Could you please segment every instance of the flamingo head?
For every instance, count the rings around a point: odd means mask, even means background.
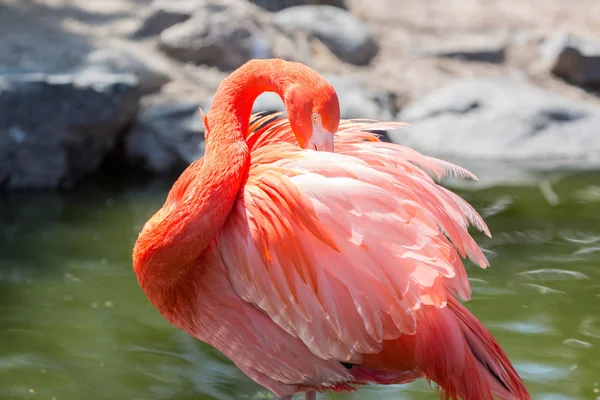
[[[301,147],[312,150],[334,152],[334,135],[338,128],[340,120],[340,111],[338,97],[333,87],[322,78],[317,82],[311,81],[310,83],[293,85],[284,96],[284,101],[292,129]]]

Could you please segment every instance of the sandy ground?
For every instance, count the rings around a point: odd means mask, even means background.
[[[600,1],[595,0],[446,0],[349,0],[350,10],[367,23],[381,45],[381,51],[369,67],[356,67],[341,63],[325,51],[318,56],[316,67],[323,72],[339,72],[358,76],[370,85],[396,92],[401,102],[420,97],[451,79],[461,76],[480,76],[501,75],[530,80],[539,85],[568,97],[600,104],[598,97],[550,76],[540,63],[538,52],[540,41],[555,33],[565,31],[600,41]],[[173,98],[202,102],[215,89],[225,73],[209,67],[184,65],[173,61],[157,52],[154,38],[139,42],[129,41],[126,36],[151,0],[0,0],[0,68],[35,68],[41,65],[48,70],[59,70],[74,65],[92,49],[104,46],[120,46],[140,52],[148,52],[163,58],[170,66],[174,80],[155,101]],[[425,57],[422,52],[472,38],[485,41],[491,38],[502,38],[508,41],[508,59],[500,65]]]

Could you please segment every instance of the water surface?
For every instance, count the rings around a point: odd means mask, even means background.
[[[146,218],[162,204],[169,186],[167,181],[138,185],[117,185],[98,182],[65,194],[12,194],[0,199],[0,399],[88,400],[113,399],[149,400],[258,399],[271,397],[266,391],[250,381],[219,353],[172,327],[153,309],[138,286],[131,268],[130,254],[134,240]],[[491,329],[523,377],[536,400],[600,399],[600,173],[580,173],[549,177],[540,186],[506,186],[481,189],[465,188],[460,191],[486,218],[494,236],[490,239],[477,235],[493,266],[485,272],[469,264],[474,294],[468,307]],[[369,387],[350,394],[321,396],[330,399],[439,399],[426,383],[419,381],[407,386]]]

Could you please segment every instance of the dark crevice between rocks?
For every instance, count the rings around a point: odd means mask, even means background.
[[[0,198],[2,198],[4,193],[8,192],[9,191],[10,183],[10,174],[7,173],[6,175],[2,176],[0,176]]]
[[[174,173],[176,172],[158,175],[139,168],[133,168],[122,159],[114,157],[114,154],[112,154],[106,158],[98,170],[85,178],[75,183],[72,187],[58,189],[62,192],[73,192],[84,191],[90,188],[102,190],[129,190],[133,188],[142,188],[150,186],[158,182],[163,182],[160,186],[165,188],[165,195],[181,173]]]
[[[182,165],[174,168],[170,171],[161,173],[158,177],[156,173],[151,171],[144,166],[143,160],[136,161],[127,153],[125,142],[127,136],[135,127],[140,122],[136,121],[132,121],[123,131],[113,149],[105,157],[97,171],[86,178],[82,183],[89,182],[111,182],[111,184],[124,185],[128,183],[133,183],[146,184],[157,179],[163,179],[174,182],[185,169],[187,165]]]
[[[275,12],[287,8],[302,5],[326,5],[340,8],[347,9],[346,0],[279,0],[248,0],[252,3],[268,11]]]
[[[580,120],[588,116],[584,113],[580,113],[557,109],[548,109],[540,111],[540,118],[532,124],[532,128],[528,136],[533,137],[537,136],[545,130],[549,125],[556,124],[561,124],[568,123]]]
[[[586,117],[586,114],[584,113],[567,112],[567,111],[559,109],[550,109],[542,111],[542,115],[551,121],[556,123],[577,121]]]
[[[600,98],[600,85],[596,86],[591,86],[587,85],[585,86],[581,86],[580,88],[587,93],[596,97]]]
[[[444,114],[456,114],[458,115],[463,114],[467,114],[476,110],[482,108],[481,101],[475,100],[462,107],[446,108],[442,110],[434,111],[428,114],[421,119],[434,118]]]

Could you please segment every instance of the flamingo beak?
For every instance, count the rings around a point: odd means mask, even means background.
[[[308,149],[312,149],[317,151],[334,152],[334,134],[328,131],[320,124],[313,124],[313,131],[307,147]]]

